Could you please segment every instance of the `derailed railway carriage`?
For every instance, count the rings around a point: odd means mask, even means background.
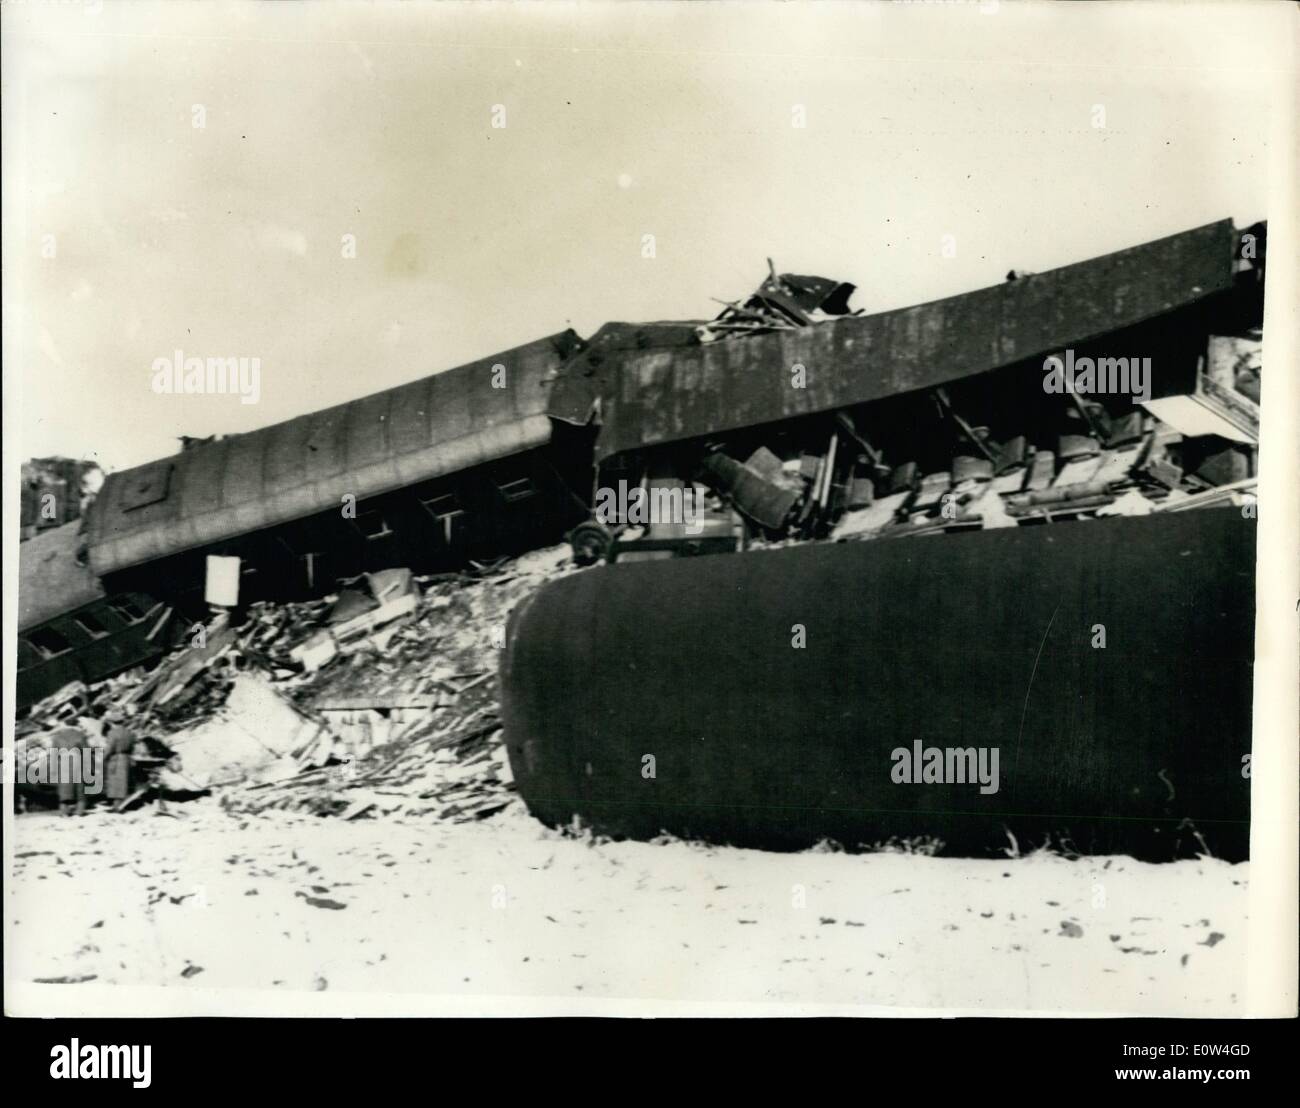
[[[1251,738],[1255,525],[1231,508],[1096,521],[1086,539],[1067,526],[987,530],[948,541],[817,543],[742,555],[599,567],[545,586],[515,610],[501,670],[505,732],[516,783],[535,816],[558,827],[579,820],[613,837],[676,836],[772,849],[802,849],[830,839],[850,849],[929,839],[961,854],[1053,846],[1078,853],[1129,853],[1152,861],[1205,852],[1236,861],[1248,852],[1250,782],[1242,771]],[[997,770],[988,777],[894,772],[918,748]],[[1099,624],[1109,632],[1105,650],[1093,646]]]
[[[589,431],[566,428],[555,435],[547,410],[549,380],[581,342],[571,330],[433,376],[250,433],[190,444],[179,454],[109,475],[84,520],[62,529],[63,557],[52,567],[31,542],[22,546],[24,607],[20,627],[20,705],[29,705],[72,679],[95,680],[159,654],[175,643],[164,629],[122,655],[106,655],[64,618],[71,613],[57,599],[94,590],[106,605],[123,596],[158,608],[180,629],[208,613],[204,600],[206,557],[213,554],[240,558],[239,604],[264,599],[297,599],[333,591],[339,579],[400,565],[426,573],[464,565],[470,559],[516,553],[555,541],[587,514]],[[63,628],[55,641],[47,633],[52,620]]]
[[[1237,230],[1228,219],[1132,248],[924,305],[869,315],[849,309],[850,285],[771,271],[755,293],[706,321],[607,324],[586,342],[570,330],[406,385],[244,435],[187,444],[179,454],[109,476],[85,518],[21,546],[19,709],[75,680],[92,681],[160,656],[202,615],[207,555],[239,558],[239,603],[320,595],[354,574],[400,566],[431,573],[572,538],[577,560],[615,562],[544,588],[514,616],[501,674],[508,746],[521,793],[538,817],[561,823],[576,815],[613,834],[652,835],[664,830],[761,845],[796,846],[830,836],[850,845],[930,833],[972,850],[1005,841],[1005,830],[1067,835],[1082,848],[1161,852],[1203,842],[1234,856],[1244,852],[1249,791],[1231,754],[1249,752],[1254,560],[1249,498],[1256,472],[1265,225]],[[891,751],[918,741],[937,747],[999,747],[1002,784],[995,793],[891,783]],[[1051,358],[1069,366],[1133,364],[1127,391],[1053,388],[1044,371]],[[627,489],[666,493],[656,503],[704,505],[703,519],[613,518],[593,505],[628,502]],[[1080,620],[1108,627],[1105,651],[1080,645]],[[890,538],[971,532],[959,540],[894,544]],[[658,777],[643,778],[640,758],[659,750]],[[791,648],[794,624],[807,633],[806,651]],[[1197,759],[1213,768],[1192,784]]]

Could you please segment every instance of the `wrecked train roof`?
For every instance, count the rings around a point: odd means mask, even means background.
[[[78,556],[81,539],[81,521],[73,521],[62,526],[42,531],[19,546],[18,630],[22,632],[56,616],[69,613],[106,596],[96,577]]]
[[[558,334],[401,386],[248,433],[196,445],[176,455],[109,475],[87,518],[91,569],[101,575],[341,506],[345,493],[362,499],[536,447],[549,441],[551,428],[547,413],[550,385],[559,366],[582,342],[571,329]],[[498,363],[506,366],[508,387],[492,388],[492,369]]]
[[[1230,288],[1233,276],[1235,234],[1231,220],[1223,220],[1142,245],[984,289],[894,311],[829,321],[812,326],[699,344],[668,325],[609,325],[563,371],[552,392],[551,416],[573,423],[586,423],[599,410],[598,459],[639,448],[846,407],[971,376],[1126,327]],[[791,366],[807,366],[807,388],[790,388]]]

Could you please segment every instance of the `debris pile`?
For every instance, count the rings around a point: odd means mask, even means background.
[[[664,426],[651,436],[671,444],[653,452],[612,454],[597,477],[599,488],[632,487],[615,508],[594,504],[593,517],[568,535],[578,564],[695,555],[813,540],[852,540],[1031,524],[1248,502],[1254,493],[1259,422],[1262,332],[1245,325],[1240,334],[1209,334],[1197,357],[1157,335],[1155,345],[1162,370],[1158,395],[1151,374],[1151,358],[1110,357],[1098,346],[1077,359],[1073,348],[1008,364],[977,378],[956,376],[949,386],[907,389],[853,406],[818,410],[837,386],[797,360],[790,367],[790,396],[756,403],[770,418],[695,437],[680,432],[690,401],[665,401]],[[861,313],[848,305],[855,286],[823,277],[778,274],[770,258],[767,277],[747,299],[726,302],[716,318],[693,329],[696,343],[744,343],[749,336],[796,331]],[[746,365],[743,359],[686,362],[681,381],[707,394],[722,389],[723,365]],[[944,346],[938,333],[907,331],[890,341]],[[637,380],[661,383],[663,365],[642,359]],[[693,512],[655,510],[674,505],[695,505]],[[920,316],[898,324],[920,329]],[[754,387],[759,396],[771,381],[760,379]]]
[[[327,729],[293,753],[297,774],[224,794],[222,804],[231,811],[254,812],[278,807],[349,819],[381,815],[428,816],[455,822],[487,818],[510,804],[512,779],[500,738],[500,723],[496,703],[495,672],[487,672],[460,684],[440,679],[436,709],[404,710],[408,718],[393,721],[397,708],[364,708],[344,713],[326,711],[339,731]]]
[[[1106,405],[1075,393],[1041,394],[1036,407],[1025,405],[1025,420],[1038,428],[996,434],[964,411],[944,387],[928,391],[907,413],[907,425],[920,433],[899,437],[880,415],[869,410],[832,411],[794,431],[774,424],[764,440],[749,432],[707,444],[693,462],[683,454],[678,472],[691,474],[689,481],[644,474],[631,513],[582,525],[569,536],[580,562],[705,553],[820,539],[843,541],[1049,523],[1057,521],[1251,503],[1254,497],[1259,424],[1260,340],[1212,336],[1208,361],[1197,371],[1195,389],[1185,394]],[[655,505],[667,492],[706,509],[688,527],[655,515]],[[649,517],[648,527],[636,528],[635,508]]]
[[[855,289],[854,285],[820,277],[776,273],[771,258],[768,258],[769,275],[756,291],[743,301],[716,301],[724,305],[723,311],[711,321],[698,327],[696,333],[701,344],[739,336],[800,328],[839,317],[861,314],[861,310],[849,310],[848,301]]]
[[[70,687],[34,709],[23,725],[27,742],[40,743],[48,725],[74,719],[96,743],[102,741],[99,717],[113,710],[128,713],[141,752],[156,750],[145,787],[131,800],[214,792],[229,811],[292,809],[349,819],[398,814],[460,821],[483,819],[500,811],[512,801],[512,779],[501,739],[495,675],[509,613],[518,602],[544,582],[574,570],[565,547],[554,547],[460,573],[418,579],[402,568],[368,575],[323,600],[285,604],[258,603],[234,618],[221,613],[151,673],[138,668],[96,685]]]

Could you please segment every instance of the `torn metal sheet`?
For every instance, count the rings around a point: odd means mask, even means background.
[[[856,289],[855,285],[823,277],[799,275],[786,273],[766,280],[758,291],[763,295],[780,295],[799,310],[805,313],[820,311],[828,315],[844,315],[850,313],[849,300]]]

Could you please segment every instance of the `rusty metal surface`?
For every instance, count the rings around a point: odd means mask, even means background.
[[[96,577],[86,566],[77,563],[77,553],[80,542],[81,522],[75,521],[40,533],[19,546],[18,631],[22,632],[55,617],[102,599],[105,593]]]
[[[555,370],[580,344],[575,332],[568,331],[408,384],[252,432],[201,445],[171,457],[108,476],[87,520],[92,570],[100,575],[340,506],[344,493],[361,499],[536,447],[549,441],[548,397]],[[492,366],[499,362],[507,368],[507,388],[491,387]]]
[[[552,390],[548,412],[552,417],[583,426],[596,415],[598,399],[604,402],[607,383],[617,383],[624,357],[650,351],[655,358],[663,358],[698,345],[696,330],[704,321],[684,321],[645,324],[614,322],[604,324],[579,352],[560,370]]]
[[[610,325],[593,339],[590,351],[566,366],[554,389],[551,414],[573,422],[586,422],[599,400],[602,428],[597,447],[598,458],[663,442],[686,439],[853,405],[895,394],[931,387],[1039,355],[1114,331],[1228,289],[1232,281],[1234,234],[1231,220],[1224,220],[1146,244],[974,292],[885,313],[839,320],[810,327],[697,345],[684,332],[643,330],[638,344],[629,341],[632,325]],[[791,388],[791,368],[798,363],[807,367],[807,388]]]
[[[534,816],[558,826],[578,816],[601,834],[648,839],[662,832],[762,848],[804,848],[826,837],[851,847],[896,837],[937,836],[955,853],[996,852],[1008,846],[1007,828],[1026,850],[1049,835],[1086,853],[1124,852],[1155,860],[1203,849],[1198,833],[1217,857],[1244,858],[1248,847],[1249,783],[1240,772],[1251,743],[1255,526],[1234,509],[1211,509],[1172,516],[1105,520],[886,542],[810,545],[774,551],[594,568],[544,587],[512,615],[501,671],[505,736],[517,785]],[[999,747],[1000,791],[986,796],[970,785],[893,783],[891,752],[919,740],[927,747]],[[1107,628],[1105,649],[1091,645],[1097,623]],[[805,649],[791,647],[796,625],[806,631]],[[643,776],[644,756],[655,756],[655,776]]]

